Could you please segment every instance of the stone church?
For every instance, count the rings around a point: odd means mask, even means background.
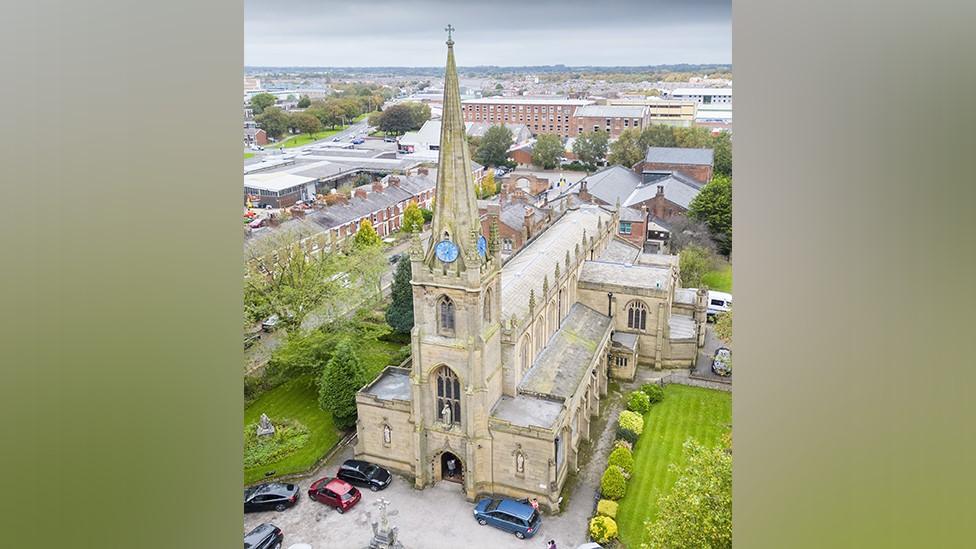
[[[389,367],[359,392],[356,455],[412,478],[419,489],[443,481],[456,482],[469,500],[488,494],[537,498],[548,510],[559,510],[560,492],[569,473],[576,469],[579,444],[594,434],[589,431],[611,377],[632,379],[638,367],[662,368],[691,366],[704,339],[705,292],[679,288],[677,257],[646,254],[640,248],[615,236],[619,208],[567,202],[558,211],[559,217],[503,264],[496,225],[482,231],[460,101],[453,42],[449,37],[432,236],[426,245],[416,238],[410,251],[415,323],[412,333],[412,358],[402,367]]]

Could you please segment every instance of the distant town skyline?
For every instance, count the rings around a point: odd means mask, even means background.
[[[493,65],[502,66],[557,65],[580,66],[639,66],[669,64],[731,64],[731,0],[619,0],[597,3],[580,0],[529,2],[506,0],[484,3],[423,0],[407,3],[384,0],[360,3],[306,0],[295,0],[284,6],[253,0],[245,0],[245,66],[310,67],[425,67],[443,65],[445,25],[454,25],[459,66]]]

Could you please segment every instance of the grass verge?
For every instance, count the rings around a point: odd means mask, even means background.
[[[702,276],[702,283],[712,290],[731,293],[732,289],[732,267],[730,263],[724,263],[721,267],[707,273]]]

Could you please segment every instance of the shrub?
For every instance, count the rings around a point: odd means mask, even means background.
[[[590,520],[589,529],[590,538],[596,542],[602,544],[606,543],[616,538],[618,534],[618,530],[616,522],[612,518],[605,516],[595,516]]]
[[[618,447],[611,452],[609,458],[608,463],[619,467],[626,473],[632,473],[634,466],[634,459],[630,450],[622,447]]]
[[[626,442],[632,445],[636,443],[639,437],[634,431],[620,427],[617,428],[616,434],[617,438]]]
[[[306,445],[310,438],[309,429],[298,421],[291,419],[284,419],[274,423],[275,430],[274,434],[259,437],[256,433],[257,423],[251,423],[245,427],[244,436],[244,468],[250,468],[265,465],[275,462],[300,449]]]
[[[619,504],[615,501],[605,499],[601,499],[598,503],[597,508],[597,514],[599,515],[606,516],[612,519],[615,519],[618,510]]]
[[[622,429],[628,430],[633,432],[638,436],[642,433],[644,425],[644,421],[642,416],[632,411],[622,411],[619,416],[618,421],[618,426]]]
[[[619,439],[614,442],[614,449],[619,448],[624,448],[630,451],[634,450],[633,449],[633,444],[625,440]]]
[[[649,398],[649,403],[654,404],[663,400],[665,395],[663,388],[656,384],[645,384],[641,386],[641,391],[645,393]]]
[[[634,391],[629,395],[627,409],[642,415],[646,414],[650,410],[651,404],[648,395],[642,391]]]
[[[618,500],[624,497],[626,493],[626,480],[621,469],[614,465],[608,466],[601,479],[601,494],[606,498],[613,500]]]

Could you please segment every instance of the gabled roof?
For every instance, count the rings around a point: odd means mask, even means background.
[[[678,172],[672,172],[666,176],[646,183],[636,188],[632,194],[623,201],[623,205],[630,206],[652,199],[658,193],[658,187],[662,187],[665,199],[687,210],[691,202],[700,192],[702,185],[696,181]]]
[[[654,147],[648,147],[645,157],[645,161],[649,163],[681,164],[692,165],[713,165],[714,155],[713,149],[707,148]]]
[[[640,175],[629,169],[620,165],[612,165],[587,177],[587,191],[593,196],[610,205],[615,205],[618,200],[625,206],[628,198],[641,183]]]
[[[579,388],[582,380],[589,372],[592,361],[600,350],[598,346],[611,329],[611,318],[577,301],[570,309],[561,326],[549,340],[521,381],[518,386],[518,393],[550,397],[562,400],[570,399]]]

